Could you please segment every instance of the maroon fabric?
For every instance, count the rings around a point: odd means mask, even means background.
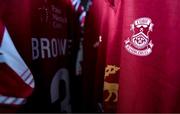
[[[122,20],[118,25],[122,25],[121,32],[122,33],[120,37],[123,41],[119,44],[122,45],[121,50],[121,55],[120,59],[121,61],[120,68],[121,66],[120,74],[120,78],[119,82],[120,86],[119,97],[118,112],[179,112],[179,94],[179,84],[180,80],[179,76],[180,72],[179,70],[180,64],[180,60],[178,59],[180,55],[180,48],[178,44],[178,37],[180,28],[179,19],[180,14],[179,9],[180,5],[178,0],[171,1],[167,0],[163,1],[154,1],[148,0],[144,1],[138,0],[127,0],[122,2],[121,9],[121,13],[118,18]],[[151,18],[154,25],[153,30],[149,36],[155,46],[152,48],[152,52],[149,56],[141,57],[132,55],[127,52],[124,47],[125,47],[124,40],[131,36],[133,34],[129,29],[134,20],[141,17],[147,17]],[[117,37],[119,36],[117,33]]]
[[[26,42],[29,37],[30,39],[30,32],[26,32],[31,30],[28,23],[30,15],[29,16],[29,11],[26,9],[30,7],[29,6],[28,1],[23,2],[19,3],[19,6],[11,1],[3,1],[1,0],[0,2],[1,6],[0,13],[0,46],[2,46],[2,40],[5,30],[5,26],[8,30],[8,31],[13,39],[14,43],[18,43],[16,45],[19,49],[18,48],[19,53],[25,53],[21,55],[26,58],[24,60],[27,62],[25,63],[30,63],[31,54],[25,52],[31,52],[30,47],[32,45]],[[22,98],[28,98],[32,93],[32,88],[26,84],[25,83],[17,74],[17,73],[12,70],[8,65],[4,63],[0,63],[0,77],[1,75],[0,84],[0,94],[4,96]],[[8,105],[0,104],[0,112],[15,112],[21,108],[23,106]],[[27,39],[25,40],[21,42],[20,40],[21,40],[25,37],[25,35]],[[18,8],[19,12],[17,13],[15,13],[17,10]],[[26,24],[26,28],[25,26]],[[13,33],[12,31],[13,29]]]
[[[9,69],[7,65],[0,64],[0,73],[1,79],[0,82],[5,82],[0,84],[0,94],[13,96],[21,94],[20,90],[25,93],[21,96],[29,97],[27,104],[23,107],[22,111],[29,112],[57,112],[61,111],[60,106],[60,100],[55,106],[51,104],[51,98],[50,89],[52,80],[57,71],[63,68],[67,68],[71,73],[73,70],[72,59],[74,59],[76,49],[77,37],[78,33],[74,31],[79,31],[77,21],[74,12],[73,7],[70,0],[65,0],[61,1],[53,0],[0,0],[0,40],[1,42],[3,32],[1,29],[1,24],[6,27],[17,50],[25,62],[32,72],[35,80],[35,88],[32,95],[29,91],[29,88],[25,88],[24,84],[21,83],[22,79],[18,79],[15,73]],[[32,54],[37,54],[37,49],[39,52],[39,56],[35,56]],[[8,109],[4,106],[2,106],[2,111]],[[32,42],[34,38],[38,42]],[[37,46],[35,51],[33,46]],[[42,38],[46,41],[41,42]],[[7,79],[2,79],[4,76]],[[15,111],[12,106],[13,112]],[[12,90],[12,86],[15,88]],[[43,45],[45,47],[43,50]],[[3,84],[6,83],[7,85]]]
[[[103,73],[107,65],[114,65],[121,68],[116,74],[109,77],[104,80],[105,82],[114,83],[119,83],[118,103],[113,103],[112,101],[115,97],[114,92],[109,102],[104,102],[104,108],[105,112],[179,112],[179,73],[180,62],[179,59],[180,54],[178,42],[178,37],[180,28],[179,19],[180,14],[178,9],[180,6],[178,0],[171,1],[167,0],[159,1],[145,0],[147,1],[137,0],[94,0],[91,8],[90,9],[86,25],[85,40],[85,68],[89,69],[84,77],[87,77],[89,82],[85,83],[93,87],[90,91],[94,93],[93,99],[95,106],[100,101],[99,96],[102,96],[104,75]],[[150,39],[153,45],[152,49],[149,47],[152,51],[149,55],[143,56],[133,55],[127,51],[125,42],[127,39],[140,32],[140,28],[134,27],[135,33],[130,29],[135,20],[145,17],[147,17],[151,19],[154,25],[152,31],[149,32],[149,42],[148,46],[150,46]],[[94,49],[92,45],[98,40],[100,34],[102,37],[102,41],[98,48]],[[104,91],[103,102],[108,96],[108,91]],[[147,35],[145,27],[143,32]],[[96,49],[96,56],[93,55]],[[139,48],[138,50],[143,50]]]

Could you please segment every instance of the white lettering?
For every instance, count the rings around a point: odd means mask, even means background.
[[[51,16],[52,20],[51,19],[52,23],[53,24],[51,24],[54,29],[61,29],[63,25],[61,24],[66,24],[67,22],[67,17],[63,15],[63,14],[60,8],[57,7],[53,5],[51,5],[51,14],[52,18]]]
[[[66,53],[66,50],[67,40],[58,40],[59,46],[59,53],[63,55],[67,54]]]
[[[52,56],[55,57],[57,57],[58,53],[58,50],[57,43],[56,39],[53,38],[51,41]]]
[[[35,60],[41,58],[43,59],[48,58],[52,58],[52,57],[54,58],[58,56],[65,56],[66,54],[67,43],[67,39],[58,39],[54,38],[50,39],[46,38],[32,38],[32,59]]]
[[[124,47],[128,50],[127,51],[134,55],[142,56],[146,56],[150,54],[152,52],[151,48],[146,49],[142,50],[138,50],[134,48],[129,45],[127,45]]]
[[[34,60],[38,58],[39,56],[38,44],[38,40],[36,38],[32,38],[32,59]]]
[[[40,40],[41,46],[41,50],[42,58],[45,58],[45,52],[47,52],[48,59],[49,58],[51,58],[50,47],[49,40],[46,38],[41,38]]]

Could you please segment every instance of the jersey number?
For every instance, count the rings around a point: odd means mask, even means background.
[[[51,102],[53,103],[60,99],[61,99],[60,97],[59,99],[61,92],[60,94],[59,85],[62,85],[62,82],[65,82],[63,83],[64,85],[65,93],[63,93],[61,94],[66,94],[65,95],[64,99],[61,100],[60,105],[61,112],[71,112],[70,96],[69,78],[69,73],[67,69],[63,68],[61,69],[59,69],[56,73],[52,81],[51,86]]]

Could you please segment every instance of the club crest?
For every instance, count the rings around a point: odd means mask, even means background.
[[[149,37],[149,33],[152,32],[154,24],[153,24],[151,19],[146,17],[141,18],[137,19],[136,19],[133,24],[132,23],[130,29],[133,33],[131,37],[126,39],[125,42],[125,49],[130,53],[137,56],[147,56],[152,53],[152,49],[154,45],[152,42],[152,41]]]

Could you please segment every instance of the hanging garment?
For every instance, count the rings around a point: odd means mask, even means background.
[[[111,6],[114,4],[112,4],[108,1],[92,1],[93,5],[91,6],[87,16],[87,20],[85,26],[84,51],[84,82],[85,86],[84,91],[86,91],[84,95],[85,96],[84,100],[87,104],[87,108],[92,107],[90,111],[104,112],[102,111],[109,112],[114,112],[116,111],[118,87],[118,81],[119,69],[120,63],[118,58],[120,54],[119,52],[119,55],[115,55],[113,48],[119,49],[120,45],[118,45],[118,42],[113,42],[114,40],[114,34],[119,31],[115,29],[117,21],[117,10],[119,2],[116,3],[116,6]],[[115,85],[116,87],[113,93],[110,93],[113,88],[104,88],[103,92],[103,87],[104,83],[106,85],[105,87],[109,85]],[[105,73],[105,68],[106,68],[110,70],[106,77],[104,77]],[[112,71],[111,75],[111,70],[112,68],[116,68],[118,70],[116,71]],[[103,102],[103,95],[105,99],[106,99],[106,102]],[[110,45],[109,43],[113,43],[111,42],[115,43],[114,45]],[[91,100],[87,99],[91,98]],[[88,88],[87,90],[85,89]]]
[[[1,90],[0,99],[0,111],[3,112],[9,112],[14,111],[17,109],[26,102],[28,96],[29,97],[32,93],[32,91],[35,85],[34,84],[34,79],[32,74],[30,70],[16,49],[8,32],[5,26],[1,23],[1,38],[0,57],[1,70],[0,75],[1,75],[0,92]]]
[[[28,63],[27,65],[27,60],[30,56],[24,52],[23,56],[22,53],[24,48],[18,48],[22,50],[20,51],[18,50],[15,42],[12,36],[13,32],[10,32],[10,30],[8,26],[10,23],[6,23],[5,20],[8,21],[8,15],[12,15],[9,11],[7,7],[7,1],[3,1],[1,0],[0,2],[1,6],[0,17],[0,51],[1,55],[0,56],[0,68],[1,66],[0,73],[1,78],[0,81],[0,112],[14,112],[21,108],[27,101],[27,98],[31,95],[33,90],[35,86],[34,78],[30,69],[30,67]],[[19,37],[21,34],[21,40],[23,37],[25,32],[18,33],[20,34],[17,34],[17,38],[16,40],[17,42]],[[24,17],[28,13],[26,9],[25,9],[20,12],[21,14],[23,11]],[[20,31],[23,27],[23,25],[20,25],[17,27]],[[28,7],[29,6],[25,3],[20,4],[24,6],[24,7]],[[18,21],[22,21],[21,20],[23,16],[19,17]],[[28,50],[29,49],[31,49],[27,47],[31,45],[31,44],[25,46]],[[18,46],[20,47],[24,45],[23,41],[22,44]],[[19,23],[14,23],[14,25],[17,25],[21,23]],[[11,3],[9,2],[8,6],[11,6]],[[26,56],[26,59],[24,59],[24,56]],[[31,52],[30,50],[28,51]]]
[[[84,63],[84,84],[85,86],[84,91],[89,93],[84,93],[84,98],[86,102],[86,108],[90,107],[90,111],[96,111],[100,109],[105,112],[179,112],[179,73],[179,59],[180,54],[178,42],[178,32],[180,27],[178,18],[180,14],[178,9],[180,5],[178,0],[172,1],[167,0],[163,1],[156,1],[148,0],[144,1],[140,0],[94,0],[87,17],[84,44],[85,56]]]
[[[1,83],[2,92],[0,89],[0,93],[4,97],[16,97],[22,101],[27,100],[25,104],[23,101],[23,106],[20,110],[20,112],[71,112],[70,93],[70,75],[74,72],[75,62],[73,64],[73,60],[76,55],[77,35],[75,27],[77,27],[75,23],[76,21],[72,6],[69,0],[60,1],[54,0],[20,0],[22,1],[16,0],[5,1],[1,0],[2,4],[1,11],[1,22],[3,26],[2,32],[3,31],[1,43],[1,62],[3,67],[0,71],[2,75],[0,76],[8,77],[8,79],[1,78],[3,83]],[[15,103],[17,104],[15,100],[11,99],[15,105]],[[2,103],[2,108],[7,105]],[[33,94],[32,92],[32,88],[34,88]],[[35,81],[35,89],[34,86],[34,79]],[[14,88],[12,93],[11,89]],[[10,103],[6,106],[9,107]],[[12,87],[10,89],[6,87]],[[8,81],[10,80],[14,83]],[[11,101],[7,101],[8,103]]]

